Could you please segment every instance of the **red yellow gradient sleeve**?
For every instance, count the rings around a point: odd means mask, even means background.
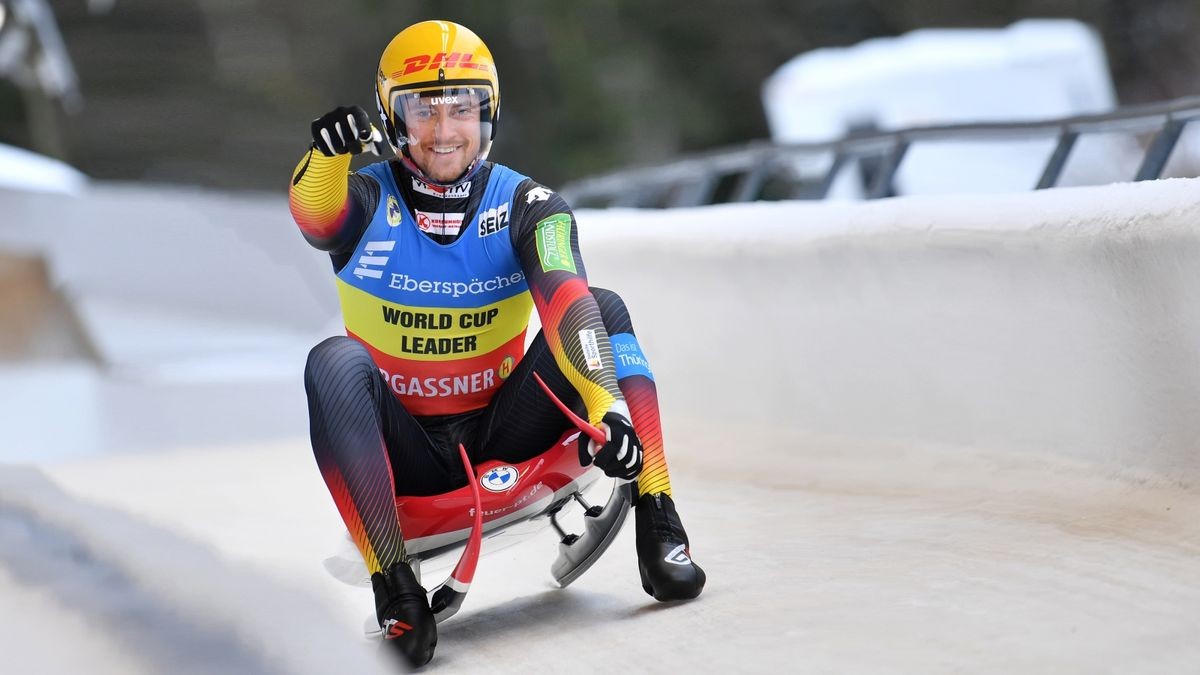
[[[531,292],[542,322],[544,336],[558,366],[580,394],[588,413],[590,424],[599,424],[603,416],[621,396],[617,385],[610,342],[601,319],[599,309],[583,278],[576,276],[557,285],[548,299],[542,295],[543,289],[531,284]],[[593,344],[582,334],[586,331],[595,338]],[[596,351],[590,356],[584,351],[593,345]]]
[[[348,189],[348,181],[351,156],[347,154],[328,157],[311,149],[294,170],[289,193],[289,205],[293,218],[308,240],[315,242],[326,241],[334,238],[345,223],[350,204]]]
[[[519,191],[510,234],[542,324],[544,336],[559,368],[579,393],[586,408],[590,424],[597,424],[616,401],[624,400],[617,384],[611,343],[597,303],[590,291],[579,246],[575,219],[564,199],[530,180]]]

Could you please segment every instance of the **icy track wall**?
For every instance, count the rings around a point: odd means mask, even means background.
[[[910,197],[865,203],[766,203],[665,211],[582,211],[578,215],[590,280],[625,296],[658,379],[675,461],[684,462],[688,439],[724,432],[750,470],[770,472],[792,444],[819,438],[901,445],[911,442],[1059,455],[1155,472],[1192,484],[1200,473],[1200,352],[1200,180],[1175,180],[1011,194]],[[81,315],[106,364],[177,353],[199,362],[239,357],[236,347],[225,344],[238,325],[281,333],[279,338],[246,340],[242,363],[274,358],[276,375],[220,383],[220,368],[193,384],[101,376],[95,412],[82,397],[74,408],[124,430],[113,443],[131,446],[148,408],[178,432],[209,443],[258,437],[306,427],[299,369],[308,346],[337,330],[336,301],[327,258],[303,244],[281,198],[100,184],[78,199],[1,193],[0,248],[44,255],[56,284]],[[196,422],[194,399],[206,401],[223,425]],[[225,341],[192,336],[192,327],[217,325]],[[257,401],[253,423],[244,420],[247,395]],[[128,330],[128,310],[147,329]],[[220,317],[218,324],[192,321],[191,317]],[[188,328],[166,333],[160,327],[177,323]]]
[[[792,443],[841,438],[829,448],[921,444],[1057,455],[1109,465],[1118,473],[1195,484],[1200,471],[1200,181],[1167,181],[1001,195],[917,197],[853,204],[761,203],[689,210],[583,212],[579,218],[592,284],[617,286],[628,302],[656,374],[669,428],[685,440],[725,430],[731,463],[768,477]]]
[[[1200,471],[1200,415],[1200,181],[1176,180],[1012,194],[911,197],[866,203],[767,203],[666,211],[585,211],[578,214],[590,279],[625,296],[658,378],[672,438],[734,428],[729,442],[766,446],[739,451],[768,471],[782,432],[901,444],[911,441],[1060,455],[1155,471],[1191,483]],[[79,199],[1,194],[0,248],[43,254],[56,283],[82,315],[106,362],[121,365],[136,355],[174,353],[203,358],[203,345],[221,341],[125,329],[109,306],[138,307],[139,326],[160,315],[159,324],[192,326],[187,317],[220,317],[222,335],[237,325],[269,327],[285,336],[255,342],[242,360],[257,363],[275,353],[277,377],[259,384],[282,402],[248,428],[234,410],[212,412],[229,422],[229,439],[261,429],[263,417],[284,420],[270,431],[304,427],[298,367],[308,346],[337,329],[335,296],[326,257],[303,244],[281,199],[102,185]],[[154,396],[156,415],[187,431],[193,384],[179,383]],[[113,413],[150,405],[123,380],[105,385],[97,406],[111,427]],[[254,377],[222,385],[209,375],[202,400],[242,402]],[[232,346],[212,350],[219,359],[238,355]],[[149,374],[136,387],[156,387]]]

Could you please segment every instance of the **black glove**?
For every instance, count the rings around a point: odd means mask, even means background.
[[[330,157],[347,153],[355,155],[367,149],[378,153],[378,148],[382,141],[382,134],[372,126],[366,113],[359,105],[349,107],[339,107],[312,122],[311,129],[314,147],[324,155]]]
[[[623,415],[610,410],[603,416],[601,428],[605,431],[607,441],[600,447],[585,434],[581,434],[579,441],[579,457],[581,465],[586,466],[592,462],[608,476],[631,481],[640,474],[643,463],[643,454],[642,445],[631,424]]]

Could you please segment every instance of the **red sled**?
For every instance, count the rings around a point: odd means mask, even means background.
[[[445,580],[428,592],[432,610],[438,623],[454,615],[462,605],[471,584],[485,537],[491,539],[520,524],[538,520],[553,527],[560,534],[559,553],[550,570],[559,587],[567,587],[597,561],[618,534],[632,505],[631,482],[608,479],[594,466],[581,466],[575,444],[582,432],[603,444],[604,434],[576,416],[556,398],[535,373],[534,377],[550,397],[580,429],[565,432],[553,446],[530,460],[518,463],[487,461],[472,467],[464,447],[459,446],[460,458],[472,479],[463,487],[446,493],[429,496],[397,496],[396,507],[411,565],[418,570],[421,562],[461,551],[456,565]],[[346,558],[333,557],[324,562],[332,576],[356,585],[360,584],[366,569],[359,556],[357,566]],[[558,519],[564,508],[575,502],[583,508],[583,533],[566,533]],[[582,494],[600,479],[612,480],[612,489],[604,506],[587,504]],[[372,616],[366,631],[370,637],[381,633]]]

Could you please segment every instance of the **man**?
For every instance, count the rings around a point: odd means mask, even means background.
[[[637,480],[636,545],[644,590],[662,601],[695,598],[706,583],[704,572],[689,559],[688,539],[674,506],[662,445],[655,386],[623,303],[614,292],[588,287],[573,216],[562,197],[506,167],[485,160],[496,131],[500,99],[496,70],[489,50],[473,32],[452,22],[426,21],[405,29],[390,42],[380,59],[376,92],[383,129],[395,158],[349,174],[350,155],[386,146],[360,107],[339,108],[312,122],[313,146],[293,172],[290,209],[306,240],[331,255],[348,336],[330,338],[312,349],[305,372],[313,450],[326,484],[372,575],[377,615],[387,643],[415,666],[428,662],[436,644],[436,626],[425,594],[408,563],[394,501],[397,495],[437,495],[466,485],[468,479],[457,456],[457,443],[464,443],[474,464],[491,459],[521,462],[547,450],[570,425],[531,378],[536,370],[557,395],[605,431],[607,443],[580,448],[581,463],[593,462],[609,476]],[[544,327],[525,352],[525,335],[533,306]]]

